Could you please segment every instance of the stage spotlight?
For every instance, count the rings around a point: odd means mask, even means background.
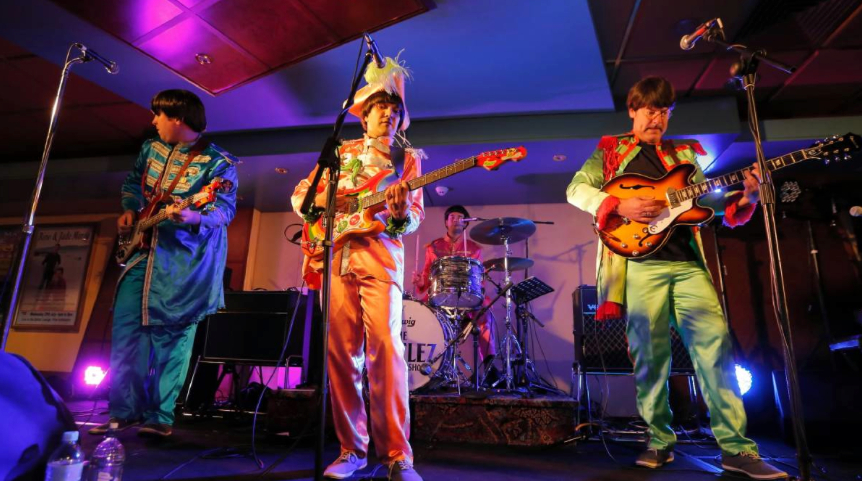
[[[738,364],[735,364],[735,372],[741,395],[745,395],[751,388],[753,379],[751,372],[749,370]]]
[[[88,366],[84,373],[84,383],[89,386],[98,386],[103,380],[106,374],[106,372],[99,366]]]

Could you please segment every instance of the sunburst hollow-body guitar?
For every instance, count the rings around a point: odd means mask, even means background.
[[[650,223],[642,223],[614,214],[609,215],[602,229],[596,229],[600,239],[610,251],[627,258],[645,258],[653,254],[663,247],[675,227],[682,225],[700,225],[712,219],[714,212],[711,208],[699,205],[696,199],[706,194],[741,183],[750,167],[697,183],[692,182],[697,168],[692,164],[681,164],[676,166],[665,175],[657,179],[638,174],[622,174],[608,181],[600,190],[619,198],[648,197],[661,201],[665,206]],[[834,136],[805,149],[800,150],[765,161],[771,172],[796,163],[813,159],[828,159],[845,160],[862,148],[858,135],[850,133],[841,136]]]

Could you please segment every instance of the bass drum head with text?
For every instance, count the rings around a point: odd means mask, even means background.
[[[452,335],[451,328],[444,318],[440,320],[435,311],[418,301],[404,299],[403,303],[402,320],[402,339],[405,349],[405,358],[408,369],[408,389],[412,391],[427,384],[440,365],[447,356],[442,356],[432,365],[429,374],[422,374],[423,365],[427,368],[427,362],[439,353],[444,347]]]

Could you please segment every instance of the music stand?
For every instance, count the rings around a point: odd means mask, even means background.
[[[517,284],[512,289],[512,293],[516,304],[519,305],[525,304],[537,298],[554,291],[554,289],[544,282],[534,276],[532,276]]]

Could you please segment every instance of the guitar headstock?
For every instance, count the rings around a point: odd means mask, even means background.
[[[495,170],[508,161],[512,161],[516,162],[521,160],[526,157],[526,148],[522,146],[516,147],[484,152],[476,156],[477,164],[478,165],[488,170]]]
[[[826,164],[833,161],[849,160],[853,154],[862,149],[862,139],[856,134],[848,133],[841,136],[836,135],[817,142],[806,152],[809,157],[815,157],[823,159]]]
[[[215,177],[210,183],[203,187],[199,193],[193,195],[193,205],[199,208],[216,200],[216,193],[220,191],[228,191],[232,188],[233,184],[230,180],[226,180],[220,177]]]

